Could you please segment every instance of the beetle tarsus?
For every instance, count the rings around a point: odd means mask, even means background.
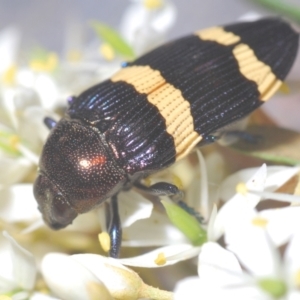
[[[176,186],[172,184],[165,182],[159,182],[155,184],[154,184],[149,187],[143,185],[143,184],[139,183],[135,183],[135,187],[140,190],[145,192],[151,195],[158,196],[167,196],[184,210],[188,213],[193,216],[197,219],[199,223],[203,223],[204,222],[204,218],[200,215],[200,213],[196,211],[191,207],[189,206],[183,201],[184,197],[184,193]]]
[[[193,208],[187,205],[187,203],[183,201],[178,201],[177,204],[185,211],[196,218],[197,221],[201,224],[203,224],[205,221],[204,217],[198,212]]]

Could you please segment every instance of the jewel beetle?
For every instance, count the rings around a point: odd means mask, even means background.
[[[251,22],[244,22],[197,31],[193,34],[168,43],[127,64],[108,80],[93,86],[76,97],[70,97],[68,111],[58,123],[47,117],[45,123],[51,131],[43,149],[39,164],[38,176],[34,185],[34,194],[45,222],[53,229],[60,229],[72,223],[76,216],[94,209],[110,197],[111,205],[109,233],[111,237],[111,256],[118,256],[122,234],[118,211],[117,195],[121,191],[133,186],[158,195],[175,195],[180,193],[176,186],[162,182],[148,188],[141,185],[141,179],[171,165],[185,156],[198,145],[204,145],[210,142],[214,134],[229,124],[246,116],[270,98],[279,88],[289,71],[296,57],[299,41],[299,35],[289,24],[278,18],[267,18]]]

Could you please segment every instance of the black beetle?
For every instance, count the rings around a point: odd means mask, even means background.
[[[49,118],[44,121],[51,131],[43,150],[39,165],[39,174],[34,185],[34,194],[45,222],[53,229],[59,229],[71,224],[76,216],[94,209],[112,196],[112,208],[110,230],[112,249],[109,255],[118,256],[121,239],[121,228],[118,216],[117,193],[134,185],[139,188],[157,195],[177,195],[181,192],[173,185],[166,183],[160,183],[148,188],[143,186],[139,180],[149,175],[169,166],[186,155],[196,146],[205,144],[213,140],[213,134],[229,124],[247,115],[271,97],[280,86],[290,69],[297,54],[299,35],[284,21],[273,17],[252,22],[245,22],[203,30],[164,45],[126,65],[110,79],[90,88],[77,97],[70,98],[68,112],[58,123]]]

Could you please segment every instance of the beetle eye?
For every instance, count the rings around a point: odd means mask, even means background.
[[[63,196],[61,195],[53,195],[52,209],[51,216],[48,221],[51,228],[56,229],[60,229],[65,227],[66,225],[71,224],[74,219],[77,215],[77,214],[70,206],[65,200]]]
[[[63,228],[72,223],[73,219],[75,219],[78,214],[70,205],[55,184],[53,184],[45,174],[40,174],[37,178],[34,187],[34,195],[39,205],[38,206],[39,211],[42,213],[44,221],[53,229],[59,229]]]
[[[51,130],[53,128],[56,126],[57,122],[53,119],[49,117],[45,117],[44,119],[44,123],[47,127],[47,128]]]

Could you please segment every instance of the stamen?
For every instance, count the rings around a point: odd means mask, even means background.
[[[248,191],[246,184],[243,182],[239,183],[236,186],[236,192],[245,196],[247,195]]]
[[[107,60],[110,61],[114,59],[115,57],[115,53],[113,48],[107,43],[103,43],[100,47],[100,52],[103,57]]]
[[[299,289],[300,287],[300,269],[296,271],[294,279],[295,284]]]
[[[50,72],[54,70],[58,65],[58,57],[56,53],[52,52],[50,52],[46,57],[46,58],[42,60],[40,59],[34,59],[30,61],[30,68],[35,71]]]
[[[180,190],[183,190],[184,189],[182,181],[179,176],[178,176],[174,174],[173,175],[173,180],[172,180],[174,185]]]
[[[257,218],[253,218],[252,221],[252,225],[259,227],[265,228],[267,225],[269,221],[267,219],[260,217],[255,217]]]
[[[156,259],[154,261],[157,265],[162,266],[160,265],[165,265],[166,263],[166,258],[164,253],[162,252],[158,254]]]
[[[283,82],[279,89],[280,92],[284,94],[289,94],[290,92],[290,87],[284,82]]]
[[[107,232],[103,232],[98,235],[99,242],[102,248],[105,252],[109,252],[111,247],[111,240],[109,234]]]
[[[4,73],[2,77],[2,80],[4,84],[9,85],[13,85],[15,82],[16,75],[17,71],[17,67],[15,65],[11,65]]]
[[[15,135],[12,135],[9,139],[9,143],[12,149],[16,151],[17,149],[18,151],[18,146],[20,142],[20,140],[19,136]]]
[[[162,0],[144,0],[144,5],[147,9],[151,10],[152,9],[156,9],[162,6],[163,3]]]

